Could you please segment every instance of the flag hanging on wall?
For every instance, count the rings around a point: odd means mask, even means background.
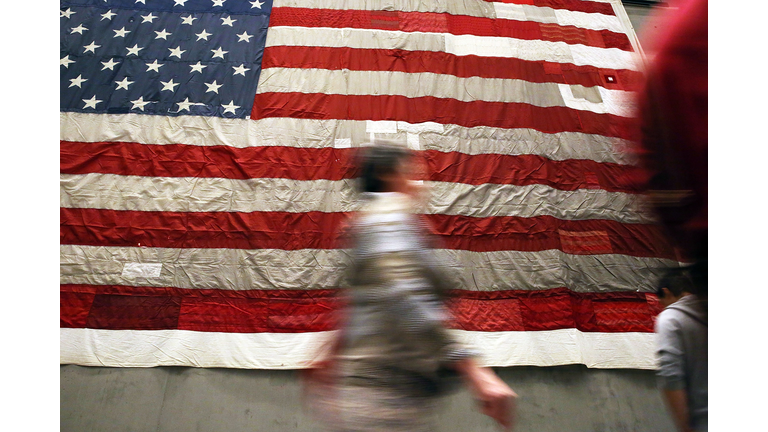
[[[424,210],[443,246],[434,253],[455,263],[465,285],[452,301],[455,334],[483,352],[485,364],[498,366],[580,364],[601,368],[653,368],[653,318],[659,309],[652,292],[661,269],[677,262],[643,204],[635,180],[639,174],[628,152],[633,93],[642,80],[634,34],[619,0],[466,0],[459,2],[443,0],[76,0],[60,2],[60,340],[62,364],[143,367],[162,365],[278,369],[302,368],[334,327],[332,313],[346,251],[337,243],[338,228],[356,208],[352,152],[371,137],[400,140],[421,153],[428,164],[424,182],[431,194]]]

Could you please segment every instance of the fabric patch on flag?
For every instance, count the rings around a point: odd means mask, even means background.
[[[471,329],[475,331],[524,331],[525,329],[520,309],[520,301],[517,299],[461,299],[453,302],[451,308],[454,313],[454,327],[462,329]]]
[[[601,326],[610,327],[616,331],[651,331],[652,329],[649,324],[653,321],[650,318],[651,312],[647,302],[639,300],[615,300],[610,302],[596,301],[592,301],[592,305],[594,309],[595,322]]]
[[[178,325],[181,303],[181,298],[173,296],[138,296],[116,295],[95,295],[86,324],[87,328],[118,330],[120,329],[149,330],[176,329]]]
[[[600,189],[601,186],[597,176],[595,172],[593,172],[588,171],[584,173],[585,178],[586,186],[589,189]]]
[[[94,294],[90,293],[70,292],[62,292],[60,294],[60,326],[63,328],[69,327],[74,328],[84,327],[86,325],[90,311],[94,298]]]
[[[571,254],[604,254],[613,253],[610,238],[607,232],[603,231],[591,231],[581,232],[558,230],[563,252]]]
[[[162,267],[162,263],[127,263],[123,266],[122,277],[133,278],[148,278],[159,277],[161,273]]]

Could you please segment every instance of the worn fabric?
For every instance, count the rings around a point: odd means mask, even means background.
[[[343,430],[429,430],[435,398],[442,393],[440,373],[457,361],[476,355],[474,351],[462,345],[447,332],[445,325],[449,317],[443,301],[448,290],[457,287],[455,279],[433,258],[425,228],[411,211],[411,201],[407,196],[396,193],[376,193],[369,196],[351,231],[353,245],[352,262],[348,278],[346,324],[342,332],[342,345],[338,360],[341,375],[338,401]]]
[[[679,300],[660,313],[656,322],[656,331],[658,335],[658,348],[659,368],[657,372],[660,388],[667,390],[675,390],[684,389],[687,396],[691,425],[696,431],[707,430],[708,408],[708,333],[707,329],[708,317],[707,299],[694,295],[688,295]]]

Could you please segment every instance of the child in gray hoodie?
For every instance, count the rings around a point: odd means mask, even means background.
[[[707,301],[706,295],[697,295],[690,277],[685,270],[673,269],[661,280],[657,294],[661,304],[666,308],[657,316],[655,328],[657,335],[659,367],[657,373],[662,393],[680,431],[707,431],[708,415],[707,387],[708,369]]]

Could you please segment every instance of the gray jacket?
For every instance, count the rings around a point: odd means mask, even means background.
[[[443,293],[458,286],[448,269],[435,260],[426,238],[426,227],[420,224],[417,216],[411,213],[411,200],[405,196],[395,193],[378,193],[372,195],[358,216],[352,231],[354,245],[346,290],[349,304],[340,359],[349,376],[384,385],[402,382],[404,387],[423,387],[419,379],[435,382],[441,367],[450,366],[453,362],[478,355],[475,351],[464,346],[447,331],[445,326],[450,317],[443,303]]]
[[[685,389],[688,400],[688,406],[692,427],[696,430],[707,430],[708,402],[708,334],[707,327],[708,313],[707,300],[694,295],[688,295],[668,307],[658,315],[655,326],[658,337],[658,351],[659,367],[657,374],[661,388],[668,390]]]

